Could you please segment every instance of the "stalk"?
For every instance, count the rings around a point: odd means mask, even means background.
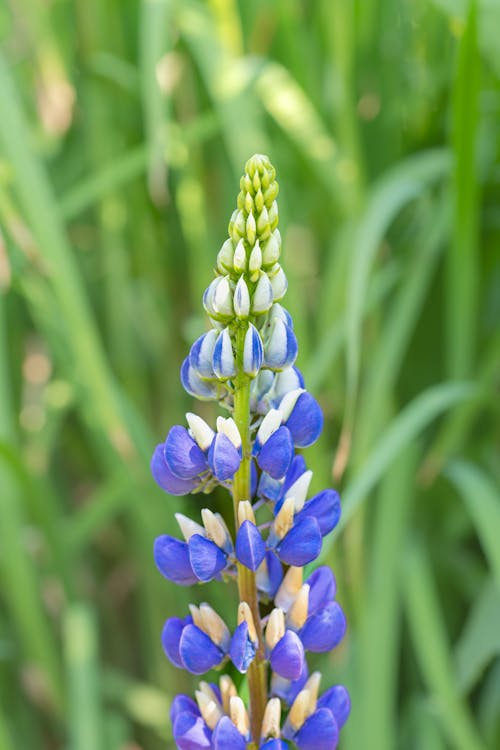
[[[251,609],[258,637],[258,647],[256,657],[250,666],[247,675],[249,688],[251,733],[253,741],[248,748],[252,750],[258,747],[264,712],[267,700],[267,672],[255,576],[253,572],[238,562],[238,588],[240,601],[247,603]],[[250,432],[250,379],[243,372],[242,366],[244,339],[247,325],[242,324],[236,331],[236,358],[239,373],[235,381],[234,406],[234,418],[242,440],[242,462],[233,480],[233,500],[235,520],[235,528],[238,529],[238,506],[240,501],[251,499],[250,480],[251,447]]]

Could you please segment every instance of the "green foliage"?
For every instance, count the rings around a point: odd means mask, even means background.
[[[295,318],[301,350],[298,362],[327,416],[323,437],[308,454],[319,487],[334,479],[345,500],[343,524],[322,556],[334,566],[350,625],[346,647],[321,666],[325,686],[339,680],[349,685],[354,709],[342,740],[342,750],[483,749],[500,747],[500,644],[498,636],[500,569],[500,465],[498,454],[500,333],[499,205],[500,55],[497,6],[486,0],[396,2],[183,0],[128,2],[22,0],[0,8],[0,705],[0,748],[54,748],[120,750],[169,748],[168,703],[176,691],[192,691],[194,683],[168,664],[158,638],[164,618],[205,597],[234,620],[236,593],[174,590],[153,568],[153,537],[171,531],[173,508],[196,513],[201,501],[167,499],[148,476],[152,448],[191,405],[178,384],[178,370],[190,340],[205,328],[199,299],[224,238],[242,164],[254,152],[268,152],[278,170],[285,269],[291,286],[285,302]],[[218,509],[230,518],[230,499],[220,493]]]

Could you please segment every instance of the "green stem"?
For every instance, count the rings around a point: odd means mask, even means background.
[[[251,733],[253,741],[249,746],[251,750],[258,747],[264,712],[267,700],[267,672],[255,576],[253,571],[238,563],[238,587],[240,601],[248,604],[252,613],[259,643],[255,659],[250,666],[247,675],[249,688]],[[251,500],[250,483],[251,442],[250,437],[250,380],[242,371],[243,346],[246,326],[241,326],[236,332],[236,356],[239,372],[235,382],[234,405],[234,418],[242,439],[242,461],[233,483],[233,499],[235,519],[235,527],[238,528],[238,506],[240,501]]]

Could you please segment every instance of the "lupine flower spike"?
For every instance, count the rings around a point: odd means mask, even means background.
[[[170,707],[174,738],[179,750],[287,750],[334,750],[350,709],[348,692],[339,684],[320,692],[321,673],[308,671],[306,653],[326,653],[340,644],[346,630],[346,618],[336,599],[335,577],[329,568],[321,566],[305,578],[303,568],[320,556],[323,537],[334,529],[340,518],[340,498],[332,488],[308,498],[312,474],[298,450],[315,443],[323,426],[322,412],[295,365],[298,349],[291,316],[280,303],[287,289],[287,278],[279,262],[281,252],[275,171],[266,156],[256,154],[247,162],[235,210],[229,222],[229,235],[217,255],[215,276],[204,293],[203,303],[212,327],[194,342],[180,370],[184,390],[198,399],[214,401],[226,411],[211,426],[195,413],[186,414],[186,424],[174,426],[152,455],[151,468],[154,479],[167,494],[208,493],[218,485],[231,493],[233,510],[219,514],[204,506],[195,520],[178,513],[179,539],[165,534],[155,540],[154,555],[158,569],[167,579],[185,587],[215,579],[225,583],[238,582],[233,617],[227,622],[206,602],[167,620],[161,633],[164,653],[175,666],[200,676],[214,669],[221,673],[218,683],[201,681],[193,698],[178,694]],[[246,706],[224,667],[230,664],[247,678],[249,702]]]

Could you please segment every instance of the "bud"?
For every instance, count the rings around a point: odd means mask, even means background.
[[[237,690],[235,685],[233,681],[229,675],[222,675],[220,678],[219,683],[223,709],[225,714],[229,714],[229,710],[230,698],[237,696]]]
[[[240,527],[245,521],[249,521],[255,525],[256,521],[253,509],[251,504],[249,500],[239,501],[238,508],[238,523]]]
[[[236,366],[229,329],[225,327],[222,332],[218,336],[214,350],[213,361],[213,369],[217,376],[222,380],[234,377],[236,374]]]
[[[266,628],[265,637],[266,644],[271,651],[285,634],[285,622],[283,610],[276,608],[271,611]]]
[[[216,313],[223,316],[233,316],[233,310],[232,293],[228,276],[224,276],[220,281],[215,290],[213,305]]]
[[[274,370],[282,370],[293,365],[296,359],[298,352],[298,347],[296,338],[293,330],[279,319],[274,319],[268,336],[264,343],[264,362],[267,367]]]
[[[311,713],[311,696],[309,690],[305,689],[299,692],[292,705],[286,723],[290,725],[295,732],[300,728]]]
[[[264,198],[261,189],[259,188],[255,196],[254,203],[258,213],[260,213],[264,207]]]
[[[223,712],[217,702],[211,700],[203,691],[199,690],[195,692],[196,700],[202,717],[209,728],[213,730],[223,715]]]
[[[250,324],[245,335],[243,358],[243,368],[244,372],[252,377],[255,377],[261,368],[263,360],[263,344],[259,333],[253,324]]]
[[[190,518],[180,513],[175,513],[175,517],[182,533],[187,542],[193,535],[198,534],[204,537],[205,533],[204,528],[199,524],[194,521]]]
[[[244,199],[244,206],[245,210],[249,215],[254,209],[254,202],[250,193],[248,192],[247,192]]]
[[[265,206],[264,206],[258,218],[257,223],[257,229],[260,239],[263,240],[270,236],[271,230],[269,215],[267,210]]]
[[[244,319],[248,317],[250,313],[250,297],[248,287],[242,274],[237,283],[233,299],[234,310],[237,317],[241,319]]]
[[[262,265],[262,252],[260,246],[259,240],[257,240],[252,251],[250,255],[248,266],[251,281],[255,281],[258,279],[260,270]]]
[[[189,362],[191,366],[197,373],[200,377],[204,378],[213,379],[214,375],[212,364],[213,352],[218,334],[215,328],[211,330],[199,337],[192,346],[189,355]]]
[[[238,609],[238,614],[237,621],[239,626],[242,622],[246,622],[248,627],[248,635],[250,639],[253,643],[257,643],[258,639],[253,616],[250,608],[247,602],[240,602]]]
[[[241,437],[237,426],[233,418],[224,418],[221,416],[219,416],[216,423],[218,432],[225,434],[237,449],[241,448],[242,442]]]
[[[243,239],[240,239],[238,243],[234,252],[233,264],[233,268],[236,273],[241,273],[246,270],[247,262],[246,252]]]
[[[220,521],[222,520],[208,508],[203,508],[201,514],[207,537],[211,540],[223,550],[227,546],[230,539],[224,524]]]
[[[296,631],[300,630],[306,622],[308,614],[308,607],[310,586],[307,583],[302,586],[289,609],[287,615],[287,625],[292,629]]]
[[[288,282],[285,274],[283,270],[280,265],[278,270],[270,279],[273,292],[273,297],[274,301],[278,301],[283,298],[286,293],[288,286]]]
[[[277,196],[279,191],[279,184],[274,180],[264,192],[264,201],[266,205],[269,209],[273,202]]]
[[[245,219],[243,211],[239,210],[236,215],[234,222],[233,221],[231,236],[235,244],[239,243],[239,239],[245,235]]]
[[[303,507],[306,499],[313,473],[311,470],[307,470],[300,475],[299,477],[285,493],[285,498],[289,497],[294,497],[295,503],[295,513],[299,512]]]
[[[275,230],[278,224],[279,219],[278,214],[278,206],[276,201],[274,201],[271,206],[269,210],[269,220],[271,227],[271,231]]]
[[[228,238],[224,243],[221,248],[217,256],[217,269],[220,273],[224,274],[232,270],[234,250],[232,239]]]
[[[252,212],[251,211],[246,222],[246,235],[248,242],[252,245],[254,244],[256,237],[256,224],[255,219]]]
[[[244,738],[248,736],[250,729],[249,717],[242,699],[238,696],[234,696],[230,698],[229,705],[229,714],[232,721],[240,733]]]
[[[266,273],[262,272],[261,273],[252,298],[252,312],[257,315],[267,312],[271,308],[273,301],[273,291],[271,283]]]
[[[286,612],[289,608],[302,586],[303,578],[303,568],[291,566],[288,570],[275,596],[275,603]]]
[[[279,698],[273,698],[268,701],[264,714],[262,725],[261,736],[263,739],[272,738],[280,738],[281,708],[281,703]]]
[[[257,433],[256,442],[262,446],[276,430],[280,427],[282,420],[282,416],[280,411],[275,409],[271,409],[264,418]]]
[[[281,238],[278,230],[275,230],[266,242],[262,246],[262,261],[264,268],[272,267],[279,259],[281,251]]]
[[[278,539],[284,538],[288,532],[293,527],[294,517],[294,508],[295,502],[293,497],[288,497],[284,502],[280,510],[274,519],[273,526],[274,533]]]
[[[211,606],[206,603],[202,603],[199,608],[202,624],[202,628],[210,637],[212,641],[221,647],[223,651],[228,651],[231,638],[230,632],[224,621],[215,611]]]
[[[253,177],[252,184],[254,191],[256,192],[260,189],[261,185],[261,182],[260,177],[257,171],[256,171]]]

